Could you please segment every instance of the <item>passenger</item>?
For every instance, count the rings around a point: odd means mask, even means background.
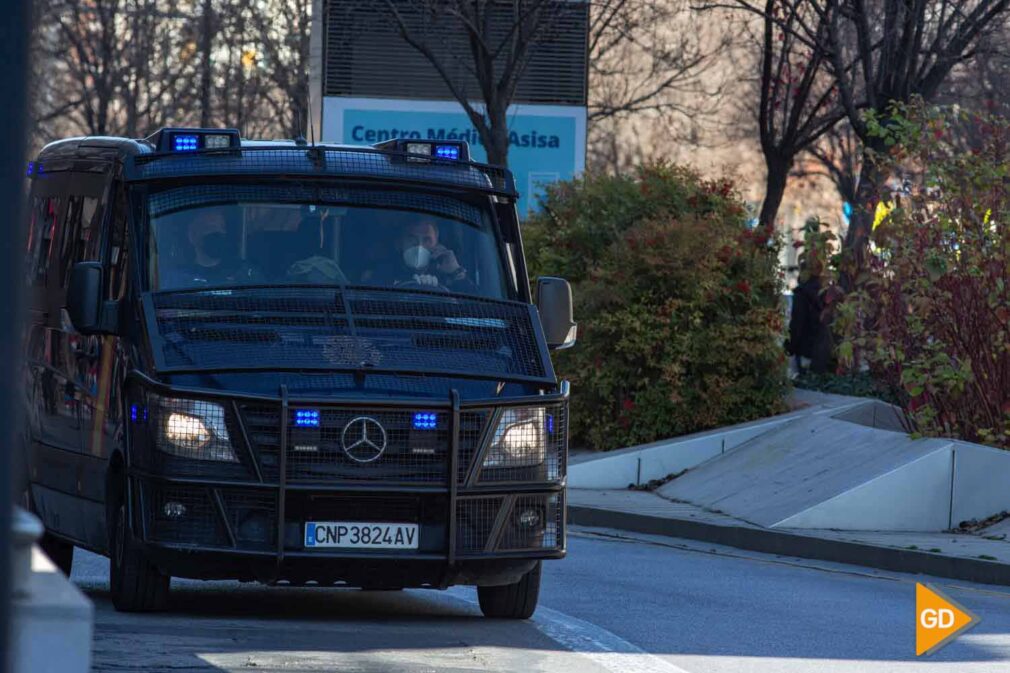
[[[362,279],[366,283],[383,283],[400,287],[409,286],[438,289],[442,288],[457,292],[475,292],[476,288],[468,276],[466,269],[460,265],[454,252],[439,242],[439,224],[429,216],[404,226],[395,241],[396,257],[381,264],[371,272],[365,272]]]
[[[206,286],[223,286],[253,283],[262,281],[262,275],[258,270],[241,259],[239,247],[229,233],[226,217],[219,209],[201,209],[187,225],[187,239],[192,246],[192,258],[186,263],[161,269],[160,289],[170,289]]]
[[[292,245],[307,256],[292,263],[287,269],[286,280],[296,283],[348,285],[348,279],[336,261],[324,253],[327,240],[332,234],[334,224],[328,212],[324,211],[319,215],[311,214],[303,218],[293,236]]]

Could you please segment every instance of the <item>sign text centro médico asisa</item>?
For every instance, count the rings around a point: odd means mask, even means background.
[[[327,97],[324,101],[322,138],[327,141],[359,145],[368,145],[396,138],[410,138],[432,140],[464,140],[470,144],[473,159],[481,163],[487,160],[479,135],[460,106],[454,102]],[[582,106],[515,105],[509,111],[510,148],[509,153],[509,167],[513,171],[520,196],[518,208],[524,214],[535,205],[546,184],[561,179],[568,179],[581,172],[585,166],[586,112]]]

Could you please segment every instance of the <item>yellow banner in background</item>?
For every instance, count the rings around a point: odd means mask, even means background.
[[[881,223],[894,209],[894,202],[888,202],[880,201],[876,206],[872,228],[874,231]]]

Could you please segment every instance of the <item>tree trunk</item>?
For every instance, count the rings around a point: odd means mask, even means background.
[[[763,227],[774,227],[779,209],[782,202],[788,179],[788,175],[793,163],[791,159],[766,159],[767,174],[766,185],[766,191],[759,217],[759,224]]]
[[[883,149],[868,147],[863,151],[862,164],[851,220],[844,241],[842,253],[842,266],[839,280],[843,291],[848,292],[854,289],[859,276],[865,267],[867,250],[877,205],[884,193],[884,184],[888,176],[885,172],[880,171],[873,159],[873,154],[879,152]]]
[[[490,142],[484,139],[488,163],[492,165],[508,167],[509,137],[507,107],[495,104],[487,106],[486,113]]]
[[[211,58],[212,40],[212,13],[211,0],[204,0],[201,21],[201,53],[202,61],[200,91],[201,110],[200,123],[201,127],[207,128],[211,126],[211,102],[212,62]]]

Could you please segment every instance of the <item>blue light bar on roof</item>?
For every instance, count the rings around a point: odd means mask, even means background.
[[[317,409],[299,409],[295,411],[294,425],[297,427],[309,427],[318,428],[320,425],[320,411]]]
[[[198,149],[199,138],[197,135],[185,134],[177,134],[173,136],[173,151],[181,152],[184,151],[194,151]]]
[[[155,147],[158,152],[195,152],[203,150],[237,150],[241,148],[241,138],[237,129],[222,129],[175,127],[159,129],[145,140]]]
[[[413,415],[413,420],[412,427],[417,430],[432,430],[436,429],[437,423],[437,414],[433,412],[418,412]]]
[[[460,147],[457,145],[435,145],[435,155],[437,158],[453,160],[459,160],[460,156]]]
[[[436,142],[423,140],[398,138],[373,144],[374,149],[416,155],[406,157],[406,161],[423,163],[428,161],[424,157],[453,161],[470,161],[469,146],[466,141],[440,141]]]

